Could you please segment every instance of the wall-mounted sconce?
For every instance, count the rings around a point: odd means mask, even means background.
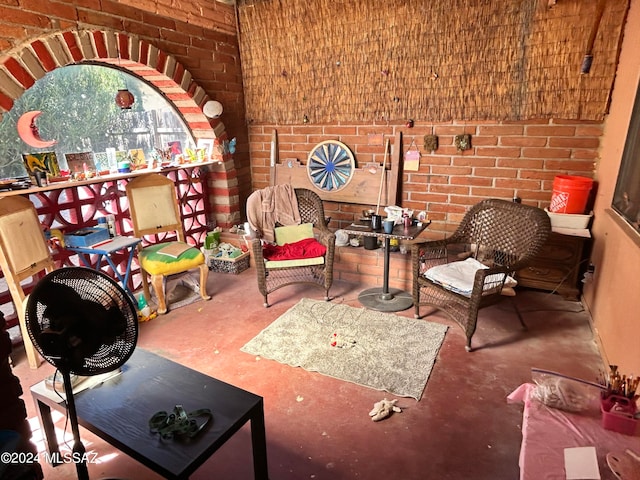
[[[428,135],[424,135],[423,140],[424,141],[423,146],[425,151],[430,152],[436,151],[438,149],[439,143],[438,136],[434,134],[426,134]]]
[[[205,116],[212,119],[216,119],[220,117],[223,112],[223,107],[221,103],[217,101],[207,101],[203,107],[203,112]]]
[[[461,135],[456,135],[454,138],[454,145],[456,146],[457,150],[461,151],[468,150],[472,148],[471,143],[471,135],[469,134],[459,134]]]

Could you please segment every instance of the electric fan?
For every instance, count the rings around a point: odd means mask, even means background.
[[[76,462],[78,479],[88,480],[88,470],[85,458],[85,449],[80,439],[78,423],[71,381],[71,374],[90,376],[111,372],[122,366],[132,354],[136,344],[138,332],[137,314],[132,299],[115,281],[102,272],[83,267],[70,267],[54,270],[39,281],[29,296],[25,314],[27,330],[38,352],[62,373],[67,408],[74,439],[73,458],[81,460]]]

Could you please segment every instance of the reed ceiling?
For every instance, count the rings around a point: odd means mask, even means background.
[[[320,0],[239,0],[237,4],[239,36],[247,117],[249,123],[273,123],[277,124],[370,122],[409,119],[436,122],[455,120],[519,120],[537,118],[555,118],[601,120],[607,112],[617,64],[622,31],[630,0],[559,0],[551,6],[547,0]],[[581,74],[581,66],[591,43],[593,60],[589,74]]]

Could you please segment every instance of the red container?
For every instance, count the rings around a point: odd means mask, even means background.
[[[612,395],[601,400],[602,424],[603,428],[620,433],[633,436],[636,432],[639,420],[634,418],[636,411],[636,403],[627,398],[622,396]]]
[[[586,177],[561,175],[555,177],[553,185],[553,191],[549,211],[555,213],[578,214],[584,214],[588,198],[593,185],[593,179]]]

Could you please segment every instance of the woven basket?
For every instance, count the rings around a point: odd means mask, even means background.
[[[229,258],[209,257],[209,261],[208,266],[210,271],[225,273],[238,274],[248,269],[250,261],[250,256],[249,252],[246,252],[235,258]]]

